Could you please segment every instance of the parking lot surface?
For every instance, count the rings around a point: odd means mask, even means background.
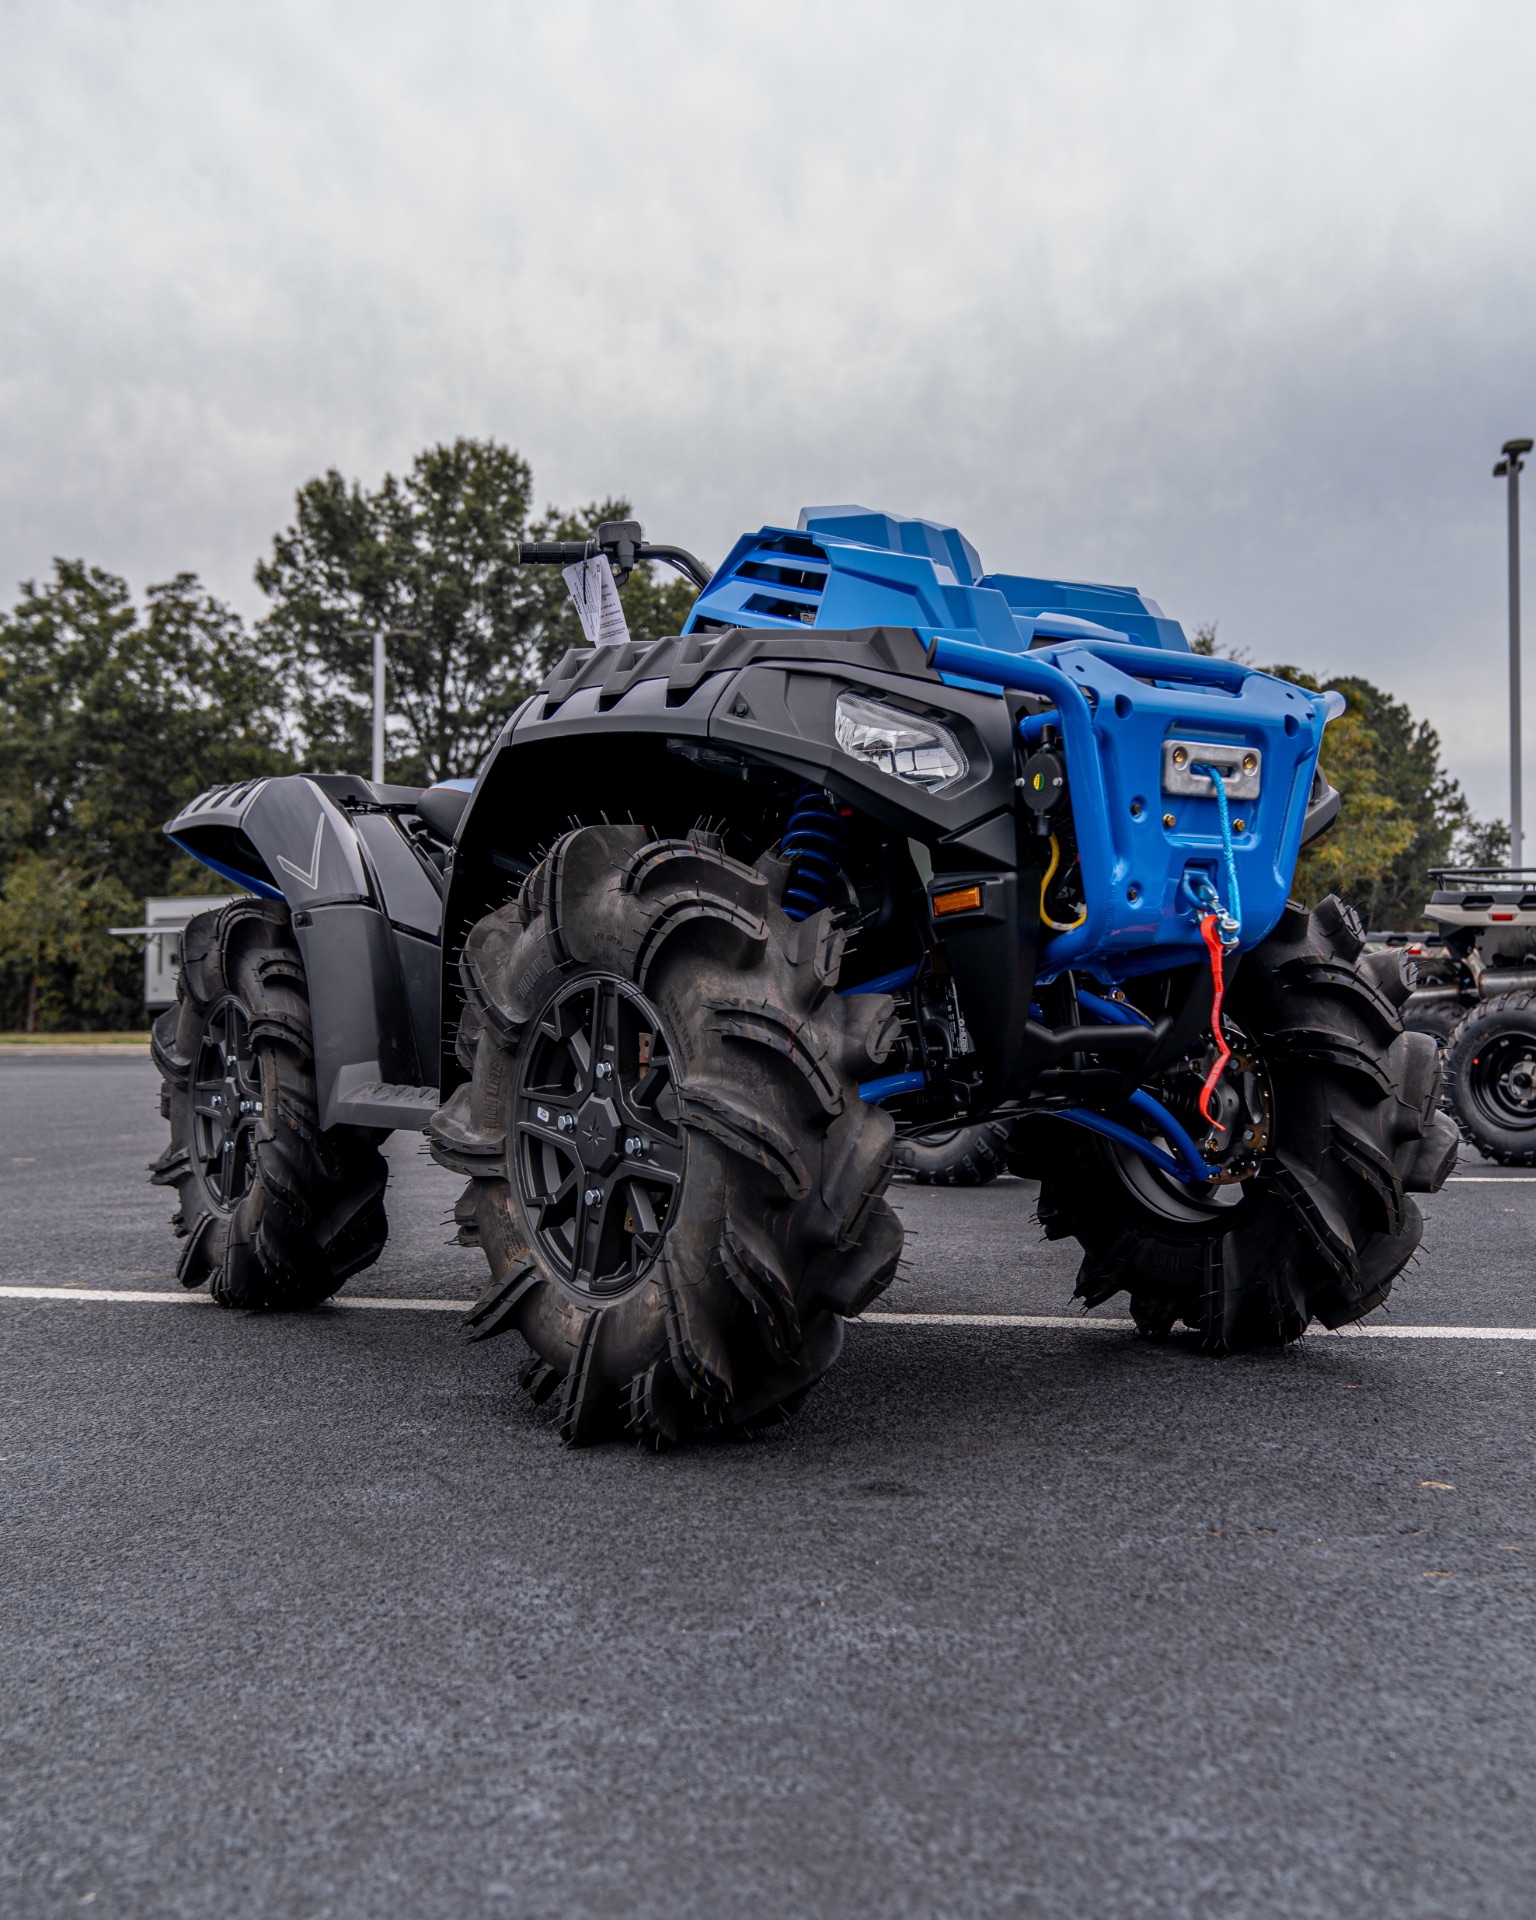
[[[793,1423],[765,1438],[646,1458],[620,1445],[572,1454],[516,1390],[517,1339],[466,1347],[450,1312],[324,1310],[309,1316],[243,1316],[192,1303],[174,1283],[169,1196],[144,1181],[163,1134],[147,1060],[0,1060],[0,1285],[164,1295],[146,1303],[0,1297],[0,1910],[18,1914],[629,1915],[1528,1916],[1536,1905],[1534,1340],[1447,1337],[1459,1331],[1536,1329],[1536,1182],[1475,1162],[1426,1208],[1425,1250],[1394,1296],[1389,1325],[1440,1329],[1430,1338],[1310,1337],[1288,1354],[1216,1362],[1110,1328],[880,1322],[851,1328],[845,1358]],[[909,1231],[907,1269],[881,1305],[904,1314],[1070,1314],[1073,1249],[1041,1242],[1026,1182],[970,1192],[895,1189]],[[391,1142],[390,1249],[348,1292],[403,1301],[461,1301],[480,1288],[480,1255],[446,1244],[457,1185],[403,1135]]]

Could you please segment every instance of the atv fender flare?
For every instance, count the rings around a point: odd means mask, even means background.
[[[313,1022],[316,1090],[320,1125],[380,1124],[380,1094],[436,1082],[438,939],[421,904],[393,897],[351,816],[315,777],[292,775],[210,789],[165,825],[168,837],[225,878],[264,899],[286,901],[304,967]],[[395,1124],[423,1126],[431,1110],[416,1102]],[[410,799],[416,790],[386,787],[370,790],[382,798]]]

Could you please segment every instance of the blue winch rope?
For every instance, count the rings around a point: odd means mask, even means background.
[[[1222,774],[1215,766],[1191,764],[1191,772],[1204,774],[1211,779],[1218,810],[1228,891],[1228,898],[1225,911],[1213,888],[1211,903],[1221,922],[1223,944],[1229,946],[1236,944],[1241,932],[1241,904],[1227,795]]]

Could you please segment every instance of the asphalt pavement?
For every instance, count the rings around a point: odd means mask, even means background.
[[[167,1195],[144,1180],[164,1136],[146,1060],[0,1058],[0,1286],[165,1294],[164,1304],[0,1297],[0,1913],[225,1916],[844,1916],[1527,1916],[1536,1910],[1536,1495],[1532,1474],[1536,1341],[1312,1336],[1290,1353],[1217,1362],[1104,1326],[856,1325],[841,1363],[792,1424],[767,1437],[649,1458],[620,1446],[569,1453],[515,1389],[516,1339],[466,1347],[450,1312],[324,1310],[309,1316],[225,1315],[179,1295]],[[908,1267],[882,1305],[910,1314],[1070,1314],[1073,1251],[1041,1243],[1026,1182],[962,1193],[900,1187]],[[1389,1325],[1447,1330],[1536,1328],[1536,1183],[1475,1162],[1427,1208],[1425,1250],[1394,1296]],[[348,1292],[403,1301],[466,1300],[480,1287],[480,1255],[449,1245],[456,1183],[403,1136],[391,1142],[390,1249]]]

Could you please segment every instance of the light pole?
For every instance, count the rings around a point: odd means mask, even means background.
[[[373,642],[373,697],[371,781],[382,785],[384,774],[385,712],[385,685],[386,665],[385,632],[381,631],[375,634]]]
[[[1500,450],[1503,456],[1493,469],[1493,477],[1507,477],[1510,724],[1510,865],[1520,869],[1523,856],[1520,624],[1520,591],[1518,477],[1523,467],[1522,456],[1533,451],[1533,441],[1527,437],[1506,441]]]
[[[393,627],[378,630],[372,634],[373,656],[373,697],[371,779],[374,784],[382,784],[384,775],[386,660],[386,641],[394,638],[419,637],[421,630]],[[367,630],[351,630],[347,638],[368,638]]]

